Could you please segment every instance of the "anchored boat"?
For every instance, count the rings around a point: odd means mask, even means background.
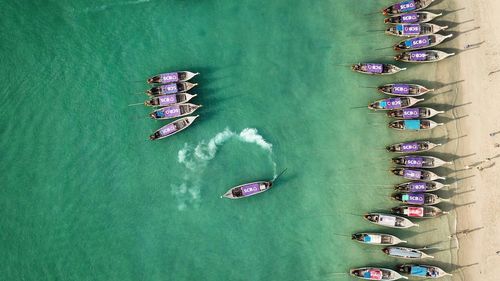
[[[397,237],[393,235],[376,233],[355,233],[354,235],[353,233],[351,239],[358,242],[365,244],[376,245],[396,245],[402,243],[406,243],[407,241],[402,240]]]
[[[412,205],[428,205],[428,206],[437,204],[444,201],[449,201],[446,199],[441,198],[435,194],[429,193],[397,193],[390,197],[393,199],[401,202],[404,203]]]
[[[394,74],[404,70],[406,70],[406,68],[400,68],[394,65],[390,64],[365,63],[358,63],[360,64],[356,64],[352,65],[352,69],[353,71],[365,74],[376,75],[385,75]]]
[[[442,16],[442,13],[436,14],[429,12],[425,12],[421,11],[421,12],[402,14],[404,15],[398,15],[387,18],[383,21],[387,24],[397,24],[401,23],[405,24],[420,23],[425,23],[431,21],[437,17]]]
[[[406,13],[418,11],[426,8],[431,5],[434,1],[435,0],[406,0],[392,5],[382,10],[383,15],[393,15]]]
[[[398,61],[408,62],[415,63],[426,63],[437,62],[442,60],[450,56],[456,55],[453,53],[447,53],[442,51],[436,50],[424,50],[420,51],[403,52],[395,56],[394,59]]]
[[[425,170],[420,169],[398,168],[394,168],[390,170],[394,175],[403,177],[403,178],[411,180],[415,180],[432,181],[440,179],[444,180],[445,178],[439,176],[432,172]]]
[[[379,100],[376,101],[368,105],[368,108],[374,110],[387,110],[400,109],[412,106],[417,103],[424,100],[425,99],[418,99],[411,97],[398,97],[396,98],[390,98]]]
[[[157,140],[165,138],[173,135],[185,129],[190,126],[199,115],[195,115],[197,116],[190,116],[184,117],[168,124],[162,127],[155,132],[151,135],[150,136],[150,140]]]
[[[394,246],[390,246],[383,249],[382,250],[384,253],[390,256],[398,258],[409,259],[416,259],[435,258],[419,250],[411,248]]]
[[[183,82],[177,82],[179,83],[174,83],[166,84],[154,87],[149,90],[146,91],[147,94],[152,96],[156,96],[169,94],[173,94],[180,93],[188,91],[197,85],[199,85],[197,83]]]
[[[286,170],[285,168],[275,179],[267,181],[260,181],[249,183],[243,184],[232,188],[228,190],[225,194],[220,197],[223,197],[231,199],[238,199],[252,196],[266,191],[272,188],[273,184]]]
[[[442,145],[440,144],[435,144],[429,141],[412,141],[408,142],[399,143],[391,145],[390,145],[386,147],[386,150],[390,152],[401,153],[411,153],[422,152],[430,150],[436,147]]]
[[[370,222],[379,225],[394,228],[407,228],[415,226],[418,226],[418,224],[415,224],[408,219],[403,217],[398,216],[379,213],[369,213],[364,215],[364,218]]]
[[[451,162],[447,162],[435,157],[429,156],[407,155],[409,156],[401,156],[392,158],[392,162],[397,165],[400,166],[404,167],[427,168],[436,168],[444,165],[451,164],[453,163]]]
[[[396,96],[400,96],[415,97],[423,95],[431,91],[434,91],[434,89],[428,89],[425,87],[420,85],[414,84],[385,84],[387,85],[380,86],[377,88],[379,92],[384,94]]]
[[[443,111],[437,111],[431,108],[423,107],[417,107],[415,108],[406,108],[394,110],[391,110],[387,112],[387,116],[390,117],[398,119],[414,119],[418,118],[421,119],[430,118],[438,114],[443,113],[445,112]]]
[[[403,192],[417,193],[424,192],[431,192],[436,191],[448,185],[445,185],[439,182],[431,181],[409,181],[411,182],[407,182],[395,185],[395,190]]]
[[[413,37],[418,36],[429,35],[434,34],[440,31],[448,28],[448,26],[440,26],[435,24],[427,23],[418,23],[416,24],[398,24],[390,27],[386,29],[385,34],[392,35],[402,37]]]
[[[189,71],[180,71],[176,72],[172,72],[159,74],[154,76],[147,79],[147,83],[150,84],[163,84],[181,82],[185,82],[191,79],[195,76],[199,74],[198,72],[194,73]]]
[[[439,208],[434,206],[399,206],[391,209],[391,211],[395,214],[413,218],[435,218],[449,213],[443,211]]]
[[[394,45],[394,50],[415,50],[433,47],[443,42],[444,40],[453,36],[453,33],[445,36],[440,34],[433,34],[431,35],[426,35],[404,40]]]
[[[350,275],[361,279],[368,280],[381,280],[385,281],[385,280],[389,281],[401,279],[408,279],[407,277],[403,276],[397,272],[393,270],[383,268],[367,267],[362,267],[364,268],[359,268],[351,269],[350,271]]]
[[[161,108],[156,110],[149,114],[152,119],[161,120],[170,119],[185,116],[193,113],[199,108],[203,106],[199,105],[196,105],[189,103],[185,103],[187,104],[179,104]]]
[[[193,98],[197,96],[197,94],[192,95],[188,93],[180,93],[178,94],[162,95],[155,97],[152,98],[144,102],[144,105],[149,106],[160,107],[167,106],[175,104],[179,104],[188,102],[189,101]]]
[[[446,276],[452,276],[452,274],[446,272],[440,268],[435,266],[426,265],[408,264],[398,265],[398,270],[402,273],[407,274],[411,277],[422,278],[427,278],[434,279]]]
[[[443,123],[437,123],[431,120],[424,120],[414,119],[412,120],[402,120],[394,121],[389,123],[388,127],[391,128],[399,130],[409,130],[413,131],[424,130],[429,130],[441,125],[443,125]]]

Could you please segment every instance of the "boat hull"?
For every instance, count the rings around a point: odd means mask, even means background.
[[[158,140],[166,138],[176,134],[184,130],[190,126],[191,126],[195,119],[199,117],[198,115],[194,116],[187,116],[172,122],[162,127],[156,131],[150,136],[150,140]]]

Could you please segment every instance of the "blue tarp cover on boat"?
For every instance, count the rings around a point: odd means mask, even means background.
[[[403,25],[397,25],[396,27],[397,31],[402,31],[404,27]]]
[[[427,268],[419,266],[412,266],[411,269],[411,275],[419,276],[424,277],[425,277],[427,272]]]
[[[404,123],[405,128],[408,130],[419,130],[420,128],[420,120],[405,120]]]
[[[370,242],[371,241],[371,237],[369,235],[365,235],[364,238],[364,242]]]

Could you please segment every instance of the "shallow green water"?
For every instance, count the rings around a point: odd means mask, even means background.
[[[395,260],[387,259],[375,248],[362,247],[337,234],[348,235],[354,231],[378,229],[355,215],[372,210],[384,210],[393,205],[387,198],[390,189],[371,185],[396,183],[397,179],[388,175],[389,162],[382,146],[402,137],[385,129],[386,119],[362,109],[354,109],[382,96],[358,86],[374,86],[392,79],[359,76],[338,65],[371,59],[387,59],[388,52],[373,53],[374,48],[391,45],[391,40],[378,33],[367,33],[365,29],[383,29],[380,15],[356,17],[380,9],[380,2],[324,1],[320,3],[280,1],[140,1],[48,1],[40,2],[2,1],[0,58],[3,66],[0,70],[2,120],[1,125],[0,224],[2,228],[0,244],[0,280],[349,280],[348,276],[336,274],[355,266],[395,264]],[[142,101],[145,84],[134,82],[153,74],[176,69],[199,71],[196,103],[204,104],[196,123],[186,131],[169,139],[153,142],[146,141],[149,134],[165,123],[147,120],[148,109],[126,105]],[[284,167],[289,169],[275,188],[267,193],[244,200],[232,201],[219,198],[229,187],[254,180],[271,178]],[[421,224],[424,230],[446,221],[440,220]],[[403,238],[412,237],[416,232],[398,232]],[[444,261],[447,253],[438,253]]]

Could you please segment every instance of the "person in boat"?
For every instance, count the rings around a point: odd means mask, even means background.
[[[156,75],[158,76],[155,76],[151,78],[150,77],[147,81],[147,83],[151,84],[154,83],[160,83],[160,76]]]
[[[422,122],[421,123],[420,125],[421,129],[428,129],[430,127],[430,123],[428,122],[424,122],[426,121]]]
[[[388,113],[389,117],[395,117],[400,116],[402,112],[399,110],[397,111],[391,111]]]
[[[394,161],[395,164],[399,165],[404,164],[404,160],[400,158],[396,158]]]
[[[156,111],[150,114],[151,118],[156,119],[163,118],[165,116],[163,111],[162,110]]]
[[[385,248],[382,250],[385,254],[389,255],[389,249]]]
[[[397,151],[396,150],[395,146],[387,146],[386,149],[391,152]]]
[[[242,197],[243,195],[241,188],[236,188],[231,191],[231,192],[234,197]]]
[[[403,227],[404,221],[404,220],[398,217],[397,217],[395,221],[395,226],[401,227],[402,225]]]
[[[154,134],[150,135],[150,140],[154,140],[158,139],[161,135],[160,132],[155,132]]]
[[[158,98],[154,98],[154,99],[149,100],[145,102],[145,105],[150,106],[155,106],[159,105],[159,100]]]
[[[370,215],[367,215],[366,218],[367,220],[375,222],[378,221],[378,215],[372,215],[374,216]]]

